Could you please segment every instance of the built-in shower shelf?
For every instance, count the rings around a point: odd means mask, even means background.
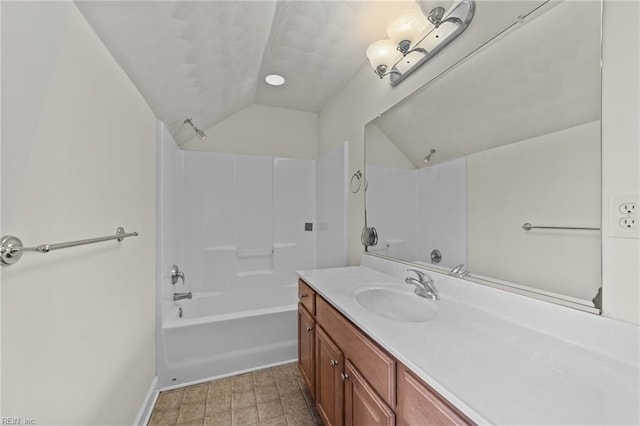
[[[279,274],[288,268],[292,270],[299,255],[298,251],[299,243],[279,242],[266,247],[256,248],[240,248],[236,245],[216,246],[209,246],[205,250],[206,263],[211,270],[224,277],[217,281],[220,286],[212,285],[211,288],[224,288],[227,284],[221,284],[234,277],[240,279],[246,277],[267,277]],[[266,278],[266,281],[270,281],[274,278]]]
[[[274,248],[268,249],[235,249],[237,259],[245,258],[268,257],[274,256]]]
[[[274,243],[273,246],[273,248],[277,250],[277,249],[290,248],[298,246],[298,243]]]
[[[273,275],[275,270],[269,269],[266,270],[259,270],[241,271],[236,273],[237,278],[238,277],[255,276],[266,275]]]

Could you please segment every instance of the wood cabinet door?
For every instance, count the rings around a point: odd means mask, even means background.
[[[316,404],[318,411],[326,426],[343,426],[343,415],[344,393],[342,378],[344,358],[342,353],[339,349],[322,329],[321,327],[316,327],[316,338],[315,342],[316,356]]]
[[[391,409],[395,408],[396,400],[396,362],[391,356],[379,347],[359,329],[321,297],[318,296],[316,302],[316,321],[318,325],[328,332],[335,343],[359,370],[369,384],[386,403]]]
[[[398,426],[413,426],[432,425],[436,426],[451,425],[473,425],[474,423],[448,403],[439,395],[402,365],[398,363],[398,374],[397,372],[398,385],[396,413]]]
[[[345,373],[343,377],[345,384],[345,426],[395,426],[395,415],[392,411],[357,370],[349,360],[346,360]]]
[[[307,387],[312,398],[315,398],[315,320],[307,311],[302,304],[298,304],[298,366],[302,377],[306,383]]]

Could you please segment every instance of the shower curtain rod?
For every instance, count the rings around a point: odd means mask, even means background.
[[[128,237],[138,236],[138,232],[134,232],[126,233],[123,227],[118,227],[115,235],[60,243],[52,244],[43,244],[33,247],[24,247],[21,240],[14,236],[9,235],[3,236],[0,240],[0,265],[5,266],[11,265],[19,261],[24,252],[28,252],[47,253],[51,251],[61,249],[90,244],[112,240],[118,240],[119,242]]]

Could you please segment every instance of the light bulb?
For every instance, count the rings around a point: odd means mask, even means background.
[[[445,13],[450,9],[454,2],[454,0],[432,0],[428,1],[422,0],[417,2],[418,6],[421,10],[421,11],[424,16],[428,16],[432,11],[434,9],[438,7],[442,7]]]
[[[418,10],[407,10],[401,14],[391,22],[387,28],[387,33],[392,42],[397,46],[409,42],[410,46],[412,47],[424,29],[426,24],[426,19]],[[404,49],[403,54],[409,48],[405,46],[400,46]]]
[[[390,40],[380,40],[371,44],[367,49],[366,54],[372,67],[381,78],[387,71],[387,69],[394,65],[397,61],[399,54],[398,50],[396,49],[397,45]]]

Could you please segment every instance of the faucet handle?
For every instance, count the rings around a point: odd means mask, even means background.
[[[178,281],[178,279],[182,279],[183,285],[184,283],[184,272],[180,271],[178,266],[174,264],[172,267],[170,272],[171,282],[174,286]]]
[[[407,271],[417,273],[418,279],[411,277],[407,277],[404,281],[408,284],[412,284],[416,287],[413,291],[420,296],[428,298],[439,301],[440,297],[435,287],[434,281],[432,279],[429,275],[421,271],[414,269],[407,269]]]
[[[449,274],[455,276],[462,277],[470,275],[470,271],[466,270],[464,264],[459,264],[450,270]]]
[[[429,283],[433,282],[430,276],[423,272],[415,269],[409,268],[406,270],[409,272],[413,272],[417,275],[420,282],[423,283]]]

